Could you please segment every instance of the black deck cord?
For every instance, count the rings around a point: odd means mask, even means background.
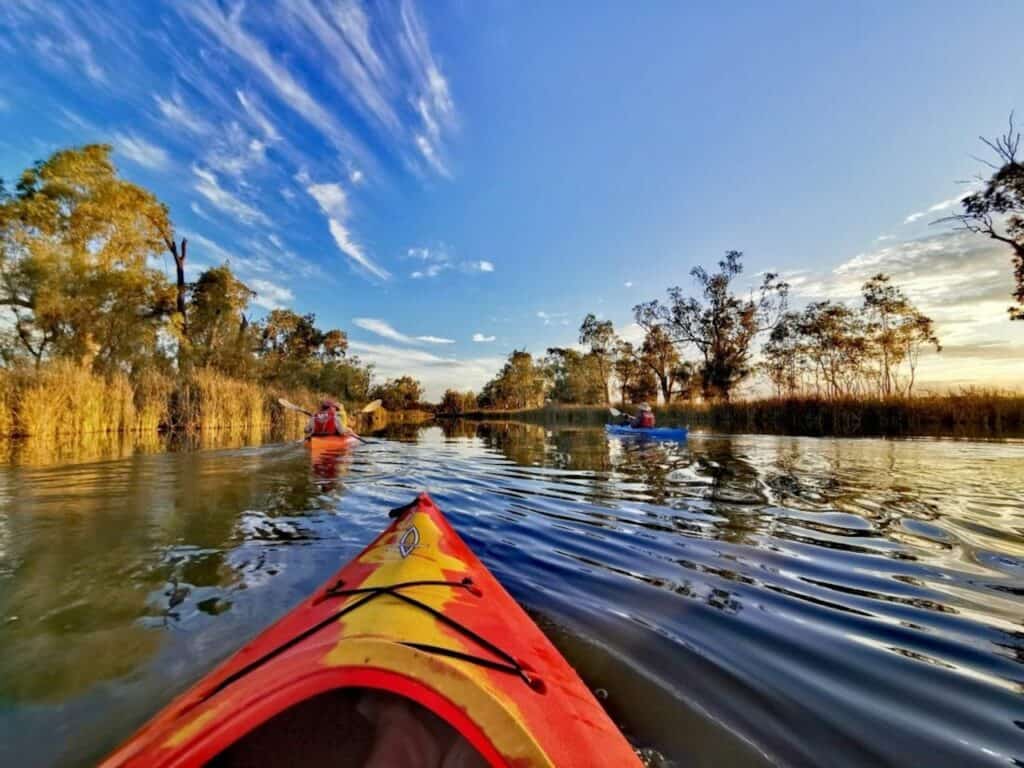
[[[401,587],[416,585],[415,582],[378,588],[359,588],[348,590],[333,587],[325,593],[323,597],[369,594],[371,599],[382,594],[387,594],[423,610],[501,659],[504,663],[494,661],[437,646],[410,642],[400,642],[406,646],[470,661],[518,676],[530,687],[539,691],[543,689],[543,681],[529,675],[517,659],[493,643],[467,627],[428,605],[394,590]],[[454,583],[446,582],[451,585],[457,584],[471,590],[476,589],[468,577],[461,582]]]
[[[350,604],[296,635],[224,679],[205,695],[201,699],[207,700],[258,667],[275,657],[288,650],[355,609],[376,598],[379,594],[367,589],[370,594],[365,598]],[[431,585],[469,588],[469,584],[462,582],[438,581],[417,581],[380,589],[384,591],[401,588],[405,586],[422,586]],[[315,600],[314,604],[320,602],[326,597],[333,595],[332,591],[337,589],[340,583],[332,587],[320,597]]]
[[[315,600],[315,604],[332,597],[366,595],[361,599],[348,605],[298,634],[221,681],[200,700],[205,701],[268,661],[293,647],[338,619],[382,595],[389,595],[427,612],[437,619],[500,658],[504,663],[446,648],[418,643],[397,641],[402,645],[426,652],[451,657],[515,675],[525,682],[531,689],[543,693],[545,689],[543,681],[530,675],[514,657],[467,627],[429,606],[397,591],[404,588],[420,586],[445,586],[475,590],[472,580],[467,577],[460,581],[437,581],[427,580],[406,582],[382,587],[370,587],[345,590],[340,582],[331,587]]]

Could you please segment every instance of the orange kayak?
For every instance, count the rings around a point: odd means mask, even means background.
[[[428,496],[423,493],[409,505],[392,511],[393,521],[375,541],[306,600],[167,707],[105,761],[103,766],[294,765],[466,768],[489,766],[625,767],[641,765],[632,748],[564,658],[460,538]]]
[[[343,452],[355,446],[358,442],[358,438],[353,432],[352,434],[324,436],[313,436],[305,439],[305,443],[310,448],[314,455],[327,452]]]

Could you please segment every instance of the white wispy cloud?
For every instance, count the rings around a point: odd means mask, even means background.
[[[229,121],[224,126],[222,131],[205,155],[205,161],[211,168],[231,176],[240,177],[246,174],[255,166],[262,164],[266,159],[266,143],[249,135],[237,121]]]
[[[904,224],[912,223],[921,219],[930,214],[939,213],[952,209],[956,206],[964,199],[975,191],[976,187],[973,183],[959,195],[941,201],[930,206],[925,210],[912,213],[905,217]]]
[[[338,247],[358,269],[382,280],[390,279],[390,273],[385,269],[374,262],[352,238],[347,226],[349,211],[346,193],[339,183],[311,183],[307,175],[301,173],[298,178],[300,182],[306,184],[306,191],[316,202],[328,220],[329,229]]]
[[[378,336],[394,341],[407,344],[427,343],[432,344],[453,344],[455,340],[429,335],[423,335],[414,337],[401,332],[382,319],[358,317],[353,319],[353,324]]]
[[[415,337],[416,340],[426,343],[437,344],[454,344],[455,340],[451,339],[429,335],[424,335]]]
[[[79,9],[67,5],[12,1],[8,0],[3,9],[6,13],[5,21],[13,28],[24,26],[31,36],[31,42],[42,65],[62,70],[83,73],[97,85],[109,85],[107,72],[97,59],[91,43],[81,32],[89,26],[79,14]]]
[[[536,317],[542,320],[545,326],[555,324],[564,325],[568,325],[568,313],[562,312],[549,312],[541,310],[536,312]]]
[[[256,294],[253,303],[266,309],[276,309],[288,306],[294,298],[292,291],[285,287],[264,279],[248,279],[247,284]]]
[[[438,276],[445,270],[451,267],[446,263],[431,263],[421,269],[415,270],[410,273],[410,277],[414,279],[429,278],[433,278]]]
[[[236,4],[227,12],[222,11],[217,4],[208,0],[197,0],[181,5],[182,11],[189,15],[211,34],[218,43],[246,62],[268,82],[280,99],[340,149],[357,150],[359,146],[330,110],[321,105],[288,69],[274,58],[262,40],[247,32],[242,25],[243,3]]]
[[[328,77],[334,80],[338,89],[351,95],[359,109],[391,131],[397,131],[400,125],[398,117],[391,105],[386,91],[389,87],[384,66],[367,66],[363,59],[379,65],[381,61],[372,44],[369,32],[369,20],[362,8],[355,2],[323,12],[309,0],[281,0],[289,22],[308,33],[320,46],[326,62],[333,66],[325,67]]]
[[[830,272],[820,273],[805,270],[787,277],[795,302],[826,299],[851,303],[859,303],[862,285],[875,274],[883,271],[924,312],[935,320],[937,333],[945,349],[956,349],[955,354],[931,354],[922,359],[920,381],[935,383],[977,380],[1016,384],[1019,380],[1020,357],[1009,354],[1001,358],[992,352],[994,343],[1012,352],[1020,342],[1015,326],[1007,320],[1006,309],[1010,305],[1013,286],[1010,251],[997,243],[964,231],[946,231],[918,239],[889,243],[847,259]],[[974,363],[964,362],[971,355],[979,359]]]
[[[446,247],[443,244],[435,248],[429,247],[414,247],[407,249],[406,257],[423,263],[409,274],[412,279],[436,278],[447,271],[455,269],[468,274],[491,273],[495,271],[495,265],[489,260],[470,260],[458,261],[454,260]]]
[[[266,115],[254,94],[247,94],[241,90],[236,90],[236,97],[253,124],[261,131],[268,142],[276,142],[281,138],[274,124]]]
[[[183,233],[188,239],[190,247],[190,258],[195,252],[197,243],[200,247],[199,250],[201,254],[212,256],[211,260],[220,263],[230,263],[238,261],[233,253],[214,241],[197,232],[192,231],[188,231]]]
[[[365,175],[361,170],[357,169],[352,169],[349,174],[349,180],[353,185],[357,185],[361,183],[365,180]]]
[[[199,116],[194,110],[185,103],[182,96],[174,91],[168,98],[158,94],[154,95],[154,99],[162,116],[176,125],[191,133],[200,136],[208,135],[212,129],[211,125]]]
[[[443,176],[450,177],[450,172],[443,161],[440,157],[435,147],[424,135],[420,134],[415,137],[415,143],[420,152],[429,165],[436,171]]]
[[[454,129],[457,122],[455,107],[447,81],[433,55],[425,28],[420,19],[413,4],[408,0],[402,0],[400,8],[400,24],[399,47],[411,74],[415,89],[411,99],[420,118],[422,130],[417,133],[414,140],[417,148],[429,165],[442,175],[451,176],[442,155],[442,128]]]
[[[237,196],[221,187],[216,175],[212,171],[193,164],[193,173],[198,179],[193,188],[218,209],[233,216],[246,224],[260,223],[265,225],[269,225],[269,219],[262,212],[241,200]]]
[[[454,386],[470,389],[479,390],[505,362],[501,357],[482,357],[463,359],[453,356],[443,356],[421,349],[355,341],[350,341],[349,350],[365,361],[374,365],[376,374],[384,378],[393,378],[404,375],[412,375],[424,385],[427,398],[438,401],[445,389]]]
[[[492,335],[489,336],[478,332],[473,334],[472,341],[478,343],[487,343],[495,341],[496,337]]]
[[[633,282],[631,281],[627,281],[623,284],[625,288],[629,288],[633,287]]]
[[[210,215],[197,203],[193,201],[190,205],[190,209],[198,216],[202,218],[212,222]]]
[[[132,161],[141,166],[154,170],[162,170],[168,165],[169,159],[168,153],[162,148],[137,135],[118,132],[113,135],[113,144],[119,152]]]

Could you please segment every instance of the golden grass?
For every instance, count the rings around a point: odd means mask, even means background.
[[[134,382],[135,421],[134,430],[154,432],[169,426],[171,422],[171,405],[176,386],[174,377],[152,370],[145,370],[136,376]]]
[[[39,368],[0,369],[0,437],[30,437],[38,444],[70,441],[71,436],[178,430],[196,433],[229,430],[241,437],[261,436],[270,430],[284,436],[301,435],[307,417],[280,407],[276,400],[280,393],[307,408],[317,401],[316,394],[304,391],[285,393],[270,392],[260,383],[233,379],[210,369],[198,369],[182,379],[153,370],[142,371],[133,378],[120,373],[107,377],[94,373],[91,369],[65,361],[52,361]]]
[[[655,409],[660,423],[701,425],[738,431],[857,436],[864,435],[958,434],[986,436],[1024,432],[1024,395],[977,388],[971,388],[943,394],[926,394],[912,397],[823,399],[811,397],[769,398],[729,403],[673,404]]]
[[[128,379],[120,374],[106,379],[69,362],[57,361],[38,370],[16,370],[5,377],[4,414],[0,420],[8,426],[7,435],[29,435],[43,439],[55,439],[65,435],[124,430],[133,427],[135,418],[134,392]]]
[[[181,382],[175,394],[171,422],[178,428],[201,431],[231,428],[247,430],[269,424],[269,414],[265,409],[265,395],[263,387],[256,383],[233,379],[211,369],[197,369]]]

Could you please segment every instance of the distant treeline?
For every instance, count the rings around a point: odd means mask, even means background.
[[[188,240],[177,238],[166,206],[148,191],[119,177],[105,145],[91,145],[59,152],[22,173],[12,190],[0,182],[0,309],[0,435],[44,435],[127,430],[248,428],[287,419],[275,403],[276,395],[288,393],[311,407],[320,392],[352,405],[380,397],[391,410],[414,406],[422,397],[422,386],[409,377],[373,385],[372,368],[349,354],[345,331],[318,327],[315,316],[277,308],[258,321],[250,320],[250,304],[258,295],[234,275],[228,264],[206,268],[192,282],[184,279],[189,256]],[[164,254],[174,261],[176,277],[173,281],[150,264]]]
[[[456,413],[481,409],[534,409],[547,403],[581,405],[611,404],[614,392],[622,403],[675,402],[730,403],[738,386],[758,371],[767,376],[780,396],[812,396],[818,400],[864,397],[888,398],[912,395],[919,358],[925,348],[941,349],[932,323],[885,274],[877,274],[864,284],[861,304],[855,307],[828,301],[813,303],[800,312],[788,311],[788,285],[773,274],[765,275],[755,296],[742,297],[733,292],[732,283],[742,271],[742,253],[728,252],[714,274],[697,267],[692,272],[700,291],[693,297],[679,288],[669,288],[667,301],[654,300],[634,306],[634,318],[645,335],[638,345],[621,339],[610,322],[588,313],[579,329],[580,348],[552,348],[539,360],[523,350],[514,351],[498,374],[478,394],[449,390],[442,399],[441,412]],[[753,359],[757,339],[764,338],[759,363]]]
[[[817,415],[807,417],[816,424],[832,418],[811,403],[873,403],[879,423],[890,424],[885,408],[899,408],[914,394],[918,364],[924,350],[942,351],[933,323],[885,273],[877,273],[863,285],[859,304],[818,301],[796,312],[788,309],[789,287],[777,274],[765,274],[754,292],[739,296],[732,285],[742,270],[742,253],[730,250],[713,273],[700,266],[691,270],[697,291],[669,287],[665,301],[655,299],[633,307],[634,319],[645,335],[635,345],[618,337],[611,322],[588,313],[579,328],[579,348],[550,348],[539,360],[524,350],[513,351],[502,369],[478,393],[448,391],[440,406],[441,413],[535,409],[547,404],[595,405],[612,403],[616,386],[619,402],[698,403],[732,413],[753,413],[751,404],[722,409],[733,402],[740,384],[760,373],[774,390],[776,398],[765,403],[766,410],[777,414],[775,403],[803,404]],[[1008,131],[993,140],[982,140],[996,156],[990,177],[981,188],[960,200],[961,211],[943,219],[947,223],[1005,244],[1010,252],[1014,284],[1009,319],[1024,320],[1024,163],[1017,158],[1022,140],[1011,115]],[[929,402],[954,402],[957,398],[927,397]]]
[[[659,425],[686,426],[725,431],[822,436],[962,435],[975,437],[1024,436],[1024,396],[984,389],[968,389],[956,393],[882,399],[846,397],[841,398],[787,397],[728,402],[678,402],[654,407]],[[548,404],[544,407],[512,410],[490,409],[468,410],[457,415],[461,418],[485,421],[513,421],[555,426],[599,426],[609,421],[608,407]]]

